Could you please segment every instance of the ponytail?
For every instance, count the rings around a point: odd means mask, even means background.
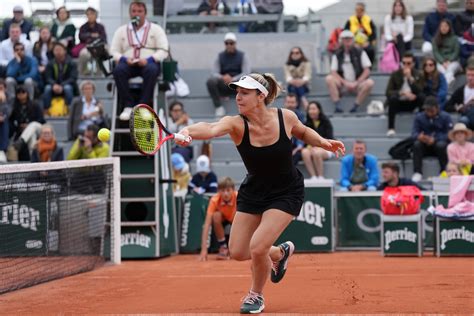
[[[277,98],[279,94],[282,90],[281,86],[278,83],[275,77],[272,73],[267,73],[261,74],[257,73],[253,73],[249,75],[251,77],[257,81],[265,87],[268,91],[269,92],[267,96],[264,101],[266,106],[267,105],[271,103]]]

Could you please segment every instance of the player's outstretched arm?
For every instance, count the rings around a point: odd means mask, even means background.
[[[179,133],[185,136],[191,136],[192,139],[205,140],[223,136],[232,132],[234,128],[235,122],[235,117],[227,116],[221,119],[217,122],[210,123],[206,122],[201,122],[194,124],[188,126],[182,129]],[[185,146],[190,144],[184,141],[177,141],[178,145]]]

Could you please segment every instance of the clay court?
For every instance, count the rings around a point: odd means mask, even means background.
[[[421,258],[382,257],[379,252],[340,252],[329,254],[298,254],[293,257],[286,277],[279,285],[267,283],[265,313],[451,313],[472,313],[474,309],[474,266],[472,258],[436,258],[430,253]],[[181,255],[156,260],[136,261],[124,261],[120,266],[105,266],[92,271],[5,294],[0,296],[0,314],[25,313],[43,314],[48,313],[234,313],[239,312],[240,300],[249,288],[250,276],[249,262],[215,261],[213,255],[208,262],[197,262],[197,256]]]

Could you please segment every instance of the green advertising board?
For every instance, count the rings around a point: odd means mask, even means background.
[[[391,255],[422,256],[422,240],[421,236],[422,230],[422,217],[420,213],[416,215],[400,216],[394,216],[382,215],[382,229],[381,233],[382,247],[382,251],[383,255]]]
[[[461,256],[474,256],[474,219],[468,220],[453,220],[436,217],[436,233],[437,231],[436,240],[437,238],[436,252],[437,256],[450,256],[454,255]]]
[[[383,193],[379,191],[377,192],[359,192],[355,193],[349,192],[339,192],[335,193],[336,203],[337,241],[337,248],[342,249],[348,248],[353,249],[379,248],[381,244],[380,236],[381,228],[381,218],[382,212],[380,208],[380,199]],[[434,247],[433,226],[433,217],[425,210],[433,203],[434,193],[430,191],[423,191],[424,201],[421,206],[421,212],[423,224],[422,240],[425,247]]]
[[[157,240],[155,232],[151,226],[136,226],[128,227],[126,226],[121,228],[121,244],[122,258],[150,258],[156,256],[156,240]]]
[[[196,194],[190,194],[192,195],[187,195],[181,209],[181,227],[178,239],[179,245],[180,253],[195,253],[201,248],[201,244],[202,226],[203,226],[209,200],[208,196]]]
[[[328,252],[334,250],[334,236],[333,229],[334,225],[333,214],[333,180],[316,183],[305,183],[305,199],[301,210],[299,216],[294,219],[276,242],[279,243],[289,240],[294,242],[297,251],[308,252]]]

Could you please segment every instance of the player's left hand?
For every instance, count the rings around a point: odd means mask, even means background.
[[[345,147],[343,143],[341,141],[329,139],[323,139],[321,142],[320,147],[324,149],[335,153],[336,157],[343,156],[345,155]]]

